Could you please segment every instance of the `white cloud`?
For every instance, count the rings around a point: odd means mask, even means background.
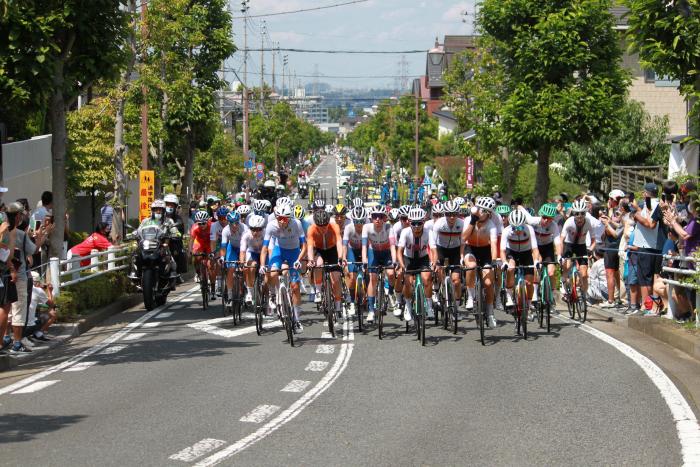
[[[383,19],[388,20],[401,19],[409,17],[415,17],[417,12],[416,8],[402,8],[400,9],[396,9],[382,13],[380,17]]]
[[[295,32],[289,31],[282,31],[278,32],[272,31],[271,30],[270,35],[273,41],[276,42],[287,45],[298,45],[303,43],[306,38],[302,35]]]

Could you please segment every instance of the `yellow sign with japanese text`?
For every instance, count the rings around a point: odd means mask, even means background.
[[[154,200],[154,171],[150,170],[139,170],[139,219],[142,220],[150,216],[150,209],[151,205]]]

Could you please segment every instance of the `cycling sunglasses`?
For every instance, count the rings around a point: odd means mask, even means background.
[[[259,232],[263,230],[262,228],[251,228],[249,229],[253,232]]]
[[[361,225],[365,223],[365,221],[360,219],[361,220],[353,220],[353,224],[357,225]]]
[[[575,215],[573,216],[578,217],[583,217],[587,214],[584,212],[578,212],[573,214]]]
[[[424,222],[422,221],[412,221],[411,224],[412,227],[420,227],[424,225]]]
[[[448,217],[457,217],[458,214],[453,212],[449,212],[451,213],[446,213],[445,216]]]
[[[374,220],[379,219],[383,219],[387,216],[385,214],[377,213],[373,213],[371,216],[371,218]]]
[[[276,219],[279,221],[289,221],[290,218],[285,216],[276,216]]]
[[[198,225],[203,227],[207,225],[209,223],[207,222],[197,222]]]

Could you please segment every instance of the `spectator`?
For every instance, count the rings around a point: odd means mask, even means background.
[[[620,210],[616,208],[613,209],[610,217],[606,214],[602,214],[600,219],[604,227],[602,242],[604,250],[604,260],[607,288],[607,301],[601,305],[608,308],[615,306],[615,290],[620,289],[619,285],[620,279],[619,273],[620,265],[619,253],[620,241],[624,227]]]
[[[16,212],[10,213],[2,212],[0,218],[2,222],[0,225],[0,281],[2,281],[2,287],[0,287],[0,336],[2,336],[2,345],[0,351],[3,351],[13,343],[13,339],[7,335],[11,308],[11,304],[17,300],[17,291],[15,285],[16,274],[12,262],[10,261],[11,253],[14,249],[16,238],[16,227],[18,221]],[[20,343],[21,351],[27,351]],[[1,191],[6,192],[7,188]]]
[[[594,260],[594,264],[590,267],[588,275],[588,288],[587,297],[589,301],[593,302],[608,301],[610,297],[608,296],[605,263],[603,252],[597,249],[593,252]]]
[[[53,196],[52,192],[48,191],[44,191],[41,196],[40,200],[41,204],[33,213],[33,219],[34,223],[38,222],[43,223],[47,215],[52,211],[53,203]]]
[[[683,227],[679,218],[673,211],[669,209],[664,212],[664,223],[673,229],[680,239],[684,242],[683,256],[691,256],[697,249],[700,242],[700,224],[696,216],[700,207],[700,201],[695,197],[687,206],[688,223]]]
[[[112,244],[107,238],[107,224],[100,222],[95,228],[93,233],[82,242],[76,245],[69,250],[67,259],[71,259],[74,256],[85,256],[90,255],[93,249],[100,251],[103,251],[109,248]],[[90,264],[90,259],[80,261],[80,266],[86,266]]]
[[[34,271],[32,273],[33,282],[32,295],[30,303],[28,317],[28,323],[32,323],[32,326],[27,328],[25,335],[33,339],[43,341],[49,341],[48,329],[54,324],[57,318],[56,306],[53,297],[53,286],[42,281],[38,272]],[[46,311],[37,316],[37,310]]]
[[[654,276],[661,271],[661,247],[660,242],[665,242],[665,235],[660,236],[660,227],[659,222],[663,215],[657,198],[658,194],[658,187],[651,182],[644,185],[644,203],[637,209],[633,209],[633,216],[637,224],[633,244],[636,249],[632,253],[632,261],[636,263],[639,286],[642,302],[653,293]],[[631,314],[637,314],[640,310],[634,310]]]
[[[100,210],[100,214],[101,222],[107,224],[108,228],[107,231],[108,235],[111,230],[113,220],[114,210],[113,206],[109,203],[113,200],[114,196],[112,192],[108,192],[105,196],[105,203]]]

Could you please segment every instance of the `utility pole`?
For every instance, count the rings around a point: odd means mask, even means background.
[[[248,52],[247,47],[247,12],[249,8],[248,6],[249,0],[242,0],[242,6],[241,11],[244,18],[244,81],[242,84],[242,95],[243,117],[243,153],[245,161],[249,161],[249,127],[248,104],[247,70],[247,56]]]
[[[276,53],[276,48],[273,48],[272,55],[272,93],[276,92],[275,86],[276,86],[275,72],[276,64],[276,57],[277,51]]]
[[[417,87],[415,93],[415,145],[414,168],[414,172],[417,179],[419,176],[419,125],[420,95],[420,89],[421,88]]]
[[[260,115],[263,115],[264,85],[264,38],[267,32],[266,22],[264,20],[262,25],[261,40],[261,56],[260,61],[261,59],[260,76],[260,98],[259,109]]]
[[[284,100],[285,94],[285,72],[287,65],[287,55],[283,55],[282,66],[282,87],[281,91],[282,97]]]
[[[149,152],[148,141],[148,102],[147,98],[148,90],[144,83],[141,87],[143,102],[141,108],[141,170],[148,170],[148,156]],[[145,43],[148,35],[147,16],[148,0],[143,0],[141,4],[141,31],[142,39]],[[142,55],[142,65],[145,65],[147,58],[147,48],[144,44]]]

